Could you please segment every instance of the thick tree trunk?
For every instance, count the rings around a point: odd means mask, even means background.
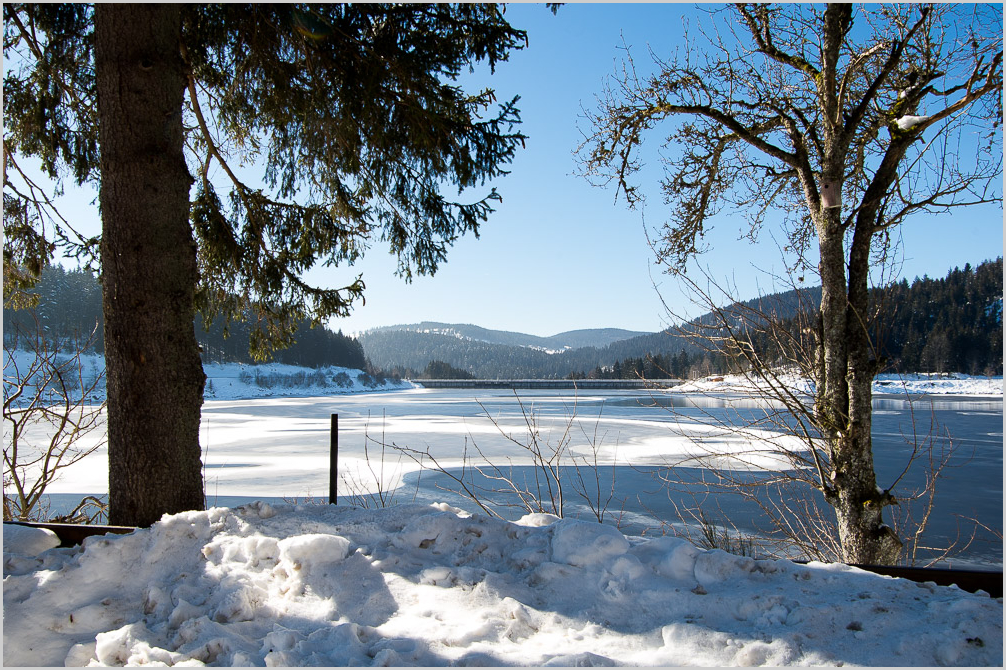
[[[198,433],[204,380],[194,329],[194,289],[197,279],[196,249],[188,221],[190,176],[183,155],[182,107],[185,78],[179,51],[180,5],[97,5],[95,9],[95,52],[101,156],[102,276],[108,399],[109,523],[119,525],[150,525],[164,514],[203,508],[204,502]]]
[[[891,564],[896,563],[902,544],[883,520],[883,508],[893,502],[893,497],[877,489],[872,450],[872,382],[876,369],[867,325],[870,234],[860,231],[854,236],[847,263],[842,231],[837,225],[823,226],[819,231],[822,296],[820,316],[820,346],[817,383],[816,414],[823,436],[827,440],[832,467],[832,480],[825,483],[827,500],[835,509],[844,562],[866,564]]]
[[[843,561],[851,563],[878,564],[895,563],[902,544],[883,522],[882,509],[894,499],[877,489],[872,450],[872,382],[876,369],[868,328],[868,292],[869,256],[875,220],[872,216],[859,219],[846,256],[846,227],[843,220],[841,199],[851,136],[844,125],[838,75],[841,46],[853,19],[850,5],[830,4],[825,12],[820,96],[823,146],[820,199],[808,198],[808,206],[814,216],[819,242],[822,294],[819,317],[817,374],[816,421],[828,445],[832,481],[822,482],[826,498],[835,510]]]

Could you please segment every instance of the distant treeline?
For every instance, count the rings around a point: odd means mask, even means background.
[[[588,373],[576,372],[570,374],[567,378],[574,379],[687,379],[716,373],[720,374],[732,368],[730,362],[725,356],[703,352],[690,353],[682,348],[676,355],[653,354],[616,361],[612,366],[596,367]]]
[[[103,323],[101,289],[96,277],[87,270],[67,270],[57,264],[43,269],[40,280],[32,290],[39,297],[36,310],[15,310],[4,307],[3,326],[5,346],[17,348],[19,335],[32,334],[40,327],[48,340],[87,343],[93,334],[90,350],[103,354]],[[276,351],[272,359],[277,362],[308,367],[335,366],[357,369],[367,369],[367,362],[361,343],[355,339],[322,327],[311,328],[308,320],[298,323],[295,343],[287,349]],[[201,317],[197,317],[194,326],[197,339],[202,349],[201,356],[205,362],[254,362],[249,354],[249,322],[232,321],[227,328],[229,332],[225,338],[225,321],[221,318],[215,319],[207,332]]]
[[[466,371],[458,369],[442,361],[431,361],[422,372],[417,374],[411,371],[408,377],[413,378],[440,379],[456,379],[463,380],[476,378],[472,374]]]
[[[882,371],[906,373],[919,372],[956,372],[977,375],[1003,375],[1003,266],[1001,257],[974,268],[969,264],[951,271],[943,279],[917,278],[910,284],[905,280],[873,291],[872,300],[883,312],[872,334],[884,363]],[[680,349],[675,355],[661,351],[623,358],[610,365],[596,367],[588,372],[571,372],[570,378],[628,379],[642,377],[650,379],[664,377],[685,378],[734,372],[741,366],[726,355],[701,348]],[[749,332],[746,338],[765,360],[771,361],[778,352],[774,350],[772,338],[761,332]],[[782,321],[781,330],[795,332],[808,321],[794,315]],[[781,303],[770,296],[764,299],[775,307],[784,303],[795,307],[788,292]],[[816,305],[818,293],[803,304]],[[698,321],[710,323],[709,316],[704,316]]]
[[[976,268],[967,263],[963,270],[955,268],[943,279],[918,279],[910,286],[904,281],[892,286],[887,299],[893,310],[892,327],[883,340],[883,350],[901,372],[961,372],[971,374],[1003,375],[1003,260],[1001,256],[995,261],[983,263]]]
[[[60,265],[44,267],[39,282],[29,292],[38,296],[37,308],[18,310],[8,308],[6,296],[3,314],[3,330],[5,347],[16,348],[21,337],[34,338],[35,331],[40,328],[48,341],[59,341],[67,344],[79,342],[89,350],[103,353],[103,324],[101,287],[93,274],[85,270],[66,270]]]

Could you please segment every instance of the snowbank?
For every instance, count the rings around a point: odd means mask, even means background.
[[[1004,397],[1003,376],[987,377],[950,373],[941,375],[935,374],[880,374],[874,381],[872,389],[874,394],[944,395],[988,396]],[[714,375],[705,378],[687,382],[674,388],[669,392],[724,393],[742,394],[764,392],[769,386],[762,380],[750,380],[741,375]],[[812,395],[815,387],[811,381],[793,374],[781,374],[778,381],[787,387],[801,394]]]
[[[9,557],[22,556],[34,556],[57,546],[61,543],[55,532],[49,529],[9,524],[5,524],[3,539],[3,556],[6,561]]]
[[[711,393],[748,394],[757,395],[770,389],[769,384],[761,379],[749,379],[742,375],[712,375],[704,378],[689,381],[668,390],[673,393]],[[780,374],[777,380],[779,384],[800,394],[813,395],[813,384],[808,380],[793,374]]]
[[[418,388],[412,382],[404,380],[377,380],[360,370],[331,366],[314,369],[277,363],[250,365],[231,363],[204,363],[204,370],[207,377],[205,399],[226,400],[277,397],[304,397]]]
[[[253,504],[245,507],[178,514],[131,535],[88,538],[83,548],[45,550],[37,556],[4,555],[4,665],[187,664],[296,666],[401,665],[839,665],[1002,666],[1002,601],[957,590],[879,576],[845,566],[751,559],[697,548],[680,539],[625,537],[609,526],[534,515],[516,524],[466,514],[445,505],[366,508]]]
[[[252,365],[237,363],[204,363],[203,368],[207,378],[204,393],[206,400],[229,400],[280,397],[305,397],[418,388],[412,382],[404,380],[379,380],[360,370],[334,366],[311,368],[275,363]],[[80,375],[85,386],[90,386],[98,381],[89,397],[92,402],[101,403],[106,397],[104,356],[98,354],[81,354]],[[22,372],[28,370],[34,355],[30,352],[18,350],[9,358],[5,349],[4,356],[5,375],[11,358]],[[69,354],[60,354],[56,359],[61,363],[72,358]]]
[[[990,396],[1003,398],[1004,392],[1003,376],[989,377],[973,376],[955,373],[941,375],[918,374],[902,375],[884,374],[878,376],[873,385],[873,393],[878,394],[898,394],[905,393],[913,395],[921,394],[942,395]]]

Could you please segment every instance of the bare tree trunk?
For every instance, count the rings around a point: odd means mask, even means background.
[[[820,232],[822,294],[819,338],[821,348],[816,409],[817,420],[827,442],[832,465],[832,481],[824,482],[826,497],[835,509],[844,562],[866,564],[894,564],[903,545],[883,519],[883,508],[895,501],[889,493],[878,490],[872,453],[872,382],[877,369],[868,329],[868,284],[870,236],[865,227],[854,234],[848,261],[849,277],[846,285],[846,259],[841,228],[835,226]]]
[[[204,379],[194,332],[194,289],[197,279],[196,250],[188,221],[190,177],[183,156],[182,104],[185,81],[179,50],[180,6],[151,4],[101,5],[95,7],[95,52],[101,156],[102,276],[108,397],[109,523],[146,526],[158,520],[162,514],[203,508],[204,502],[198,433]]]

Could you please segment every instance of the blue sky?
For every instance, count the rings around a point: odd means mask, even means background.
[[[621,64],[623,37],[639,66],[650,65],[647,48],[667,56],[683,39],[683,20],[695,21],[702,14],[686,4],[568,4],[554,16],[541,4],[510,4],[505,15],[512,25],[528,31],[529,47],[498,66],[495,76],[478,78],[478,84],[494,86],[501,100],[518,93],[528,147],[518,153],[509,175],[496,183],[504,201],[483,227],[480,236],[460,239],[435,277],[417,277],[410,286],[393,276],[395,263],[377,244],[356,268],[363,271],[367,287],[367,304],[333,325],[351,333],[378,326],[427,320],[476,324],[484,327],[546,335],[582,328],[616,327],[644,331],[657,331],[671,323],[660,297],[676,312],[696,316],[700,310],[685,297],[677,281],[653,265],[643,226],[659,226],[666,214],[655,188],[659,167],[649,175],[653,193],[644,211],[629,210],[613,189],[595,188],[578,175],[574,152],[587,128],[582,109],[591,108],[604,80]],[[903,229],[903,265],[899,277],[942,276],[953,267],[997,257],[1003,250],[1002,210],[997,206],[971,209],[952,216],[912,222]],[[739,238],[745,222],[720,220],[707,240],[712,249],[700,259],[714,278],[736,286],[741,300],[775,289],[771,275],[785,269],[776,244],[767,234],[758,246]],[[658,131],[647,140],[652,151],[663,141]]]
[[[695,21],[702,14],[687,4],[573,4],[563,5],[555,16],[541,4],[509,4],[505,15],[512,25],[528,31],[529,46],[498,65],[494,76],[481,69],[465,80],[466,87],[495,87],[500,101],[521,95],[522,131],[530,138],[510,167],[511,174],[494,183],[504,200],[481,229],[480,240],[469,235],[457,241],[435,277],[416,277],[410,285],[394,275],[396,261],[378,241],[355,267],[313,271],[308,279],[330,286],[344,286],[361,271],[367,285],[366,300],[349,318],[331,321],[331,327],[352,333],[379,326],[427,320],[478,324],[483,327],[547,335],[573,329],[611,327],[653,332],[673,323],[662,304],[694,317],[701,311],[685,298],[677,281],[655,268],[643,226],[657,227],[667,214],[656,188],[661,171],[654,161],[641,182],[652,192],[645,210],[629,210],[613,189],[595,188],[578,175],[574,152],[588,127],[582,114],[623,59],[623,38],[641,68],[651,66],[647,48],[665,57],[683,42],[683,20]],[[1000,256],[1003,248],[1002,210],[996,206],[959,211],[949,216],[915,220],[901,228],[903,264],[898,277],[943,276],[951,268]],[[736,285],[740,300],[785,287],[773,285],[772,275],[785,269],[776,244],[767,233],[757,246],[739,238],[745,223],[737,218],[718,221],[707,241],[712,250],[700,259],[715,279]],[[96,211],[83,211],[92,194],[73,201],[69,215],[97,221]],[[648,138],[648,154],[653,157],[663,138],[658,130]]]

